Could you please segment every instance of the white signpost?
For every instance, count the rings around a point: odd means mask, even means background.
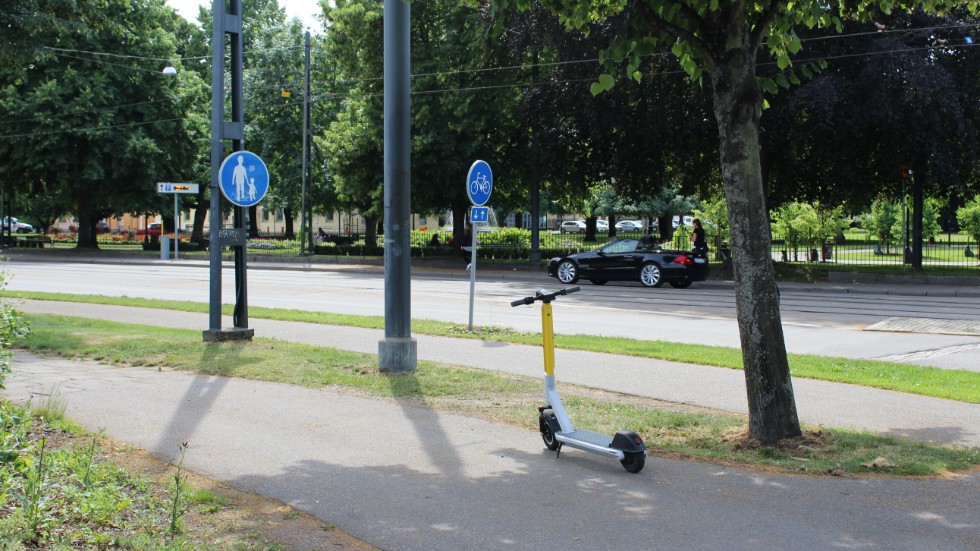
[[[157,183],[157,193],[166,193],[174,195],[174,222],[175,226],[174,245],[174,260],[178,260],[179,250],[179,219],[178,194],[197,194],[199,190],[199,184],[193,183]]]
[[[489,207],[485,206],[489,199],[493,188],[493,181],[492,172],[489,166],[485,161],[477,160],[471,166],[468,172],[466,184],[466,190],[472,205],[470,216],[470,222],[472,226],[472,233],[470,271],[470,290],[468,330],[472,332],[473,328],[475,284],[477,262],[478,233],[477,224],[481,225],[487,223],[489,218]]]

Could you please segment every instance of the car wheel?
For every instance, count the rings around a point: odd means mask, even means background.
[[[675,288],[681,289],[685,289],[691,286],[693,282],[691,279],[682,279],[684,280],[672,281],[671,280],[670,285]]]
[[[606,280],[596,279],[590,279],[589,281],[594,285],[603,285],[607,282]]]
[[[556,277],[562,284],[575,284],[579,278],[578,270],[576,264],[570,260],[563,260],[558,264],[556,271]]]
[[[643,264],[639,271],[639,279],[642,284],[647,287],[660,287],[663,283],[662,272],[660,268],[656,263],[650,262]]]
[[[21,233],[19,234],[28,233],[28,232],[29,231],[23,228],[18,228],[16,231],[16,233]]]

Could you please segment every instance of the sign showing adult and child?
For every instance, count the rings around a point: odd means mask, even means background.
[[[250,207],[259,203],[264,197],[268,191],[270,179],[268,169],[262,160],[256,155],[247,151],[241,151],[230,154],[222,163],[219,170],[219,186],[223,194],[232,204],[242,207]]]

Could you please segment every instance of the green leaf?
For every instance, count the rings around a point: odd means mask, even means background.
[[[791,65],[791,61],[788,55],[783,51],[777,58],[777,65],[780,70],[784,70]]]
[[[775,77],[775,81],[778,86],[787,89],[790,87],[790,83],[785,74],[781,73]]]
[[[599,74],[598,82],[593,83],[590,87],[590,90],[593,96],[597,95],[605,91],[613,88],[615,81],[611,75],[605,73],[600,75]]]
[[[634,79],[639,84],[642,80],[642,76],[643,76],[641,71],[637,70],[632,75]]]
[[[681,58],[684,53],[684,48],[681,41],[679,40],[673,44],[671,51],[677,58]]]

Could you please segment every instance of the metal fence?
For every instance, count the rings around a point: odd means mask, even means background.
[[[883,266],[901,266],[910,264],[912,254],[910,242],[903,247],[900,239],[892,239],[882,240],[864,230],[852,229],[833,240],[822,244],[817,248],[816,244],[800,244],[793,246],[777,235],[773,236],[773,260],[780,262],[820,262],[844,265]],[[977,243],[964,234],[952,233],[945,233],[933,237],[922,245],[922,267],[939,267],[978,268]]]
[[[816,243],[789,244],[780,235],[772,235],[772,257],[775,262],[796,263],[815,263],[862,266],[904,266],[909,264],[911,255],[896,240],[882,241],[858,227],[818,247]],[[938,235],[923,244],[923,267],[978,268],[978,244],[964,234],[948,233]],[[530,252],[530,231],[510,228],[497,231],[479,233],[479,257],[494,259],[527,259]],[[379,236],[374,244],[368,244],[362,234],[316,236],[312,253],[319,255],[370,257],[383,256],[383,236]],[[587,241],[585,233],[565,233],[543,230],[539,235],[539,249],[541,258],[592,250],[607,244],[611,239],[606,233],[596,233],[596,240]],[[458,248],[453,245],[451,232],[412,231],[411,236],[411,255],[418,257],[449,257],[458,255]],[[280,235],[261,236],[247,240],[248,254],[260,256],[297,256],[302,254],[299,239],[286,239]],[[155,237],[136,237],[125,234],[101,234],[98,239],[99,248],[105,250],[160,253],[160,240]],[[54,234],[47,236],[15,236],[11,245],[48,247],[68,249],[76,247],[77,237],[73,234]],[[181,233],[180,254],[190,254],[206,251],[206,247],[185,240]],[[715,248],[711,257],[722,262],[730,252],[724,246]],[[639,232],[617,232],[616,239],[638,239],[644,235]]]

